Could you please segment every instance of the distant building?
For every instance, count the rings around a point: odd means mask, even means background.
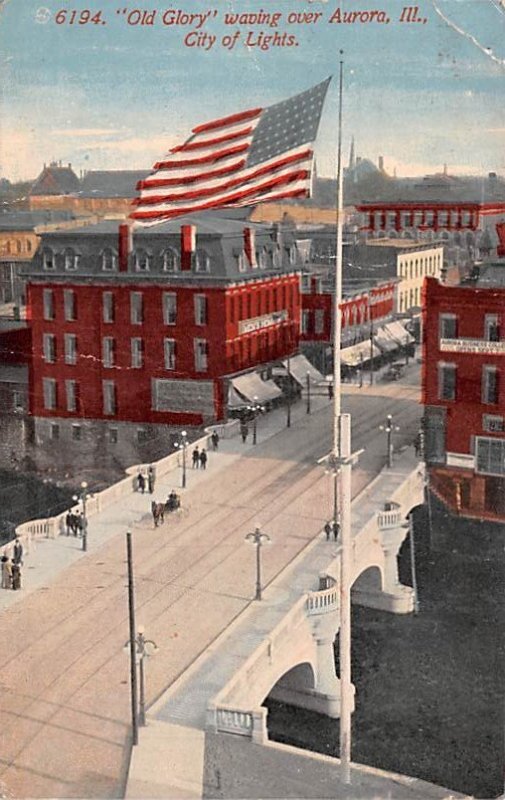
[[[505,520],[505,262],[483,266],[473,282],[457,287],[444,286],[431,277],[426,282],[424,316],[424,371],[423,386],[425,455],[429,468],[431,488],[454,513],[484,519]]]

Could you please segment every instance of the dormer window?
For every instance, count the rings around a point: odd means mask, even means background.
[[[151,264],[151,255],[145,250],[142,249],[135,251],[135,268],[137,271],[146,272],[150,270]]]
[[[65,248],[63,255],[64,266],[65,270],[77,270],[79,263],[79,255],[71,248]]]
[[[272,255],[273,264],[274,268],[280,268],[282,265],[282,255],[281,248],[277,245],[276,245],[273,251],[273,257]]]
[[[267,249],[264,246],[257,254],[257,260],[258,264],[261,269],[266,269],[268,266],[268,262],[269,262]]]
[[[50,270],[55,269],[55,262],[54,253],[51,248],[44,248],[42,252],[42,265],[44,270]]]
[[[180,254],[176,249],[172,248],[166,248],[162,253],[162,265],[163,271],[170,272],[175,272],[179,271],[180,267]]]
[[[247,259],[244,250],[237,255],[237,263],[238,271],[241,272],[245,272],[247,269]]]
[[[289,249],[289,261],[291,265],[296,265],[297,261],[298,251],[297,246],[293,243]]]
[[[102,262],[102,270],[107,271],[115,271],[117,268],[117,258],[118,260],[117,252],[111,248],[105,248],[102,252],[101,258]]]
[[[194,267],[196,272],[203,272],[207,273],[210,272],[210,257],[206,250],[199,248],[195,250],[194,259]]]

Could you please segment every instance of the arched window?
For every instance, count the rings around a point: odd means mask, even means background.
[[[236,256],[237,260],[237,267],[239,272],[245,272],[247,269],[247,259],[245,254],[243,250]]]
[[[267,269],[269,261],[267,248],[263,247],[260,251],[257,252],[257,263],[261,269]]]
[[[164,271],[169,272],[177,272],[180,268],[180,255],[178,251],[174,248],[166,248],[162,253],[162,267]]]
[[[208,253],[205,249],[201,248],[197,248],[194,255],[194,267],[196,272],[203,272],[207,273],[210,272],[210,257]]]
[[[63,253],[63,258],[64,266],[65,270],[74,270],[78,268],[79,259],[79,255],[71,248],[66,248]]]
[[[297,261],[298,249],[296,245],[297,244],[292,244],[290,248],[289,249],[289,261],[291,265],[296,265]]]
[[[277,245],[276,245],[273,251],[272,258],[272,260],[274,268],[280,268],[282,265],[282,253],[281,248]]]
[[[151,254],[147,251],[143,249],[135,250],[134,259],[135,257],[135,269],[138,271],[146,272],[150,270],[151,264]]]
[[[43,269],[47,270],[51,270],[55,268],[55,262],[54,253],[52,249],[47,247],[42,250],[42,263]]]
[[[105,248],[102,252],[101,256],[102,266],[103,271],[115,271],[117,268],[117,253],[114,249],[110,248]]]
[[[18,241],[17,239],[16,244],[17,253],[20,254],[22,253],[22,243],[19,239]]]

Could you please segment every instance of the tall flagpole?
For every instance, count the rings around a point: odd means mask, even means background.
[[[342,781],[348,785],[351,781],[350,769],[351,757],[351,719],[353,703],[351,676],[351,604],[350,600],[351,578],[351,473],[352,467],[350,429],[350,414],[341,414],[341,326],[343,222],[342,114],[343,107],[343,50],[340,54],[337,170],[337,216],[336,265],[334,303],[334,350],[333,465],[335,472],[335,492],[338,485],[341,515],[340,520],[340,622],[339,645],[341,705],[340,706],[340,753]]]

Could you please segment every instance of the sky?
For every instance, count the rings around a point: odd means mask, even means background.
[[[73,169],[148,169],[174,145],[185,140],[193,126],[213,118],[280,101],[334,75],[322,117],[316,149],[318,173],[327,177],[335,174],[336,127],[339,49],[344,50],[344,158],[354,136],[356,153],[376,161],[382,154],[387,172],[405,176],[441,171],[445,163],[452,175],[494,171],[505,175],[505,0],[417,0],[419,22],[399,22],[405,0],[263,0],[184,0],[171,4],[162,0],[140,0],[128,7],[115,0],[0,0],[0,175],[13,181],[34,178],[51,159],[73,164]],[[223,25],[224,13],[251,13],[260,11],[283,14],[276,28],[263,24]],[[349,12],[371,9],[379,9],[390,22],[329,23],[334,11]],[[163,25],[163,14],[171,9],[189,14],[211,13],[203,25]],[[257,47],[260,31],[265,36],[296,36],[297,45]],[[73,10],[77,16],[83,8],[102,13],[98,23],[68,24]],[[156,12],[153,26],[127,23],[129,11]],[[306,16],[319,14],[319,19],[301,24],[287,21],[288,13]],[[221,45],[222,37],[239,30],[239,38],[231,50]],[[184,46],[187,33],[200,34],[204,47]],[[61,7],[67,8],[66,22],[57,25],[56,16]],[[217,39],[209,50],[210,35]]]

